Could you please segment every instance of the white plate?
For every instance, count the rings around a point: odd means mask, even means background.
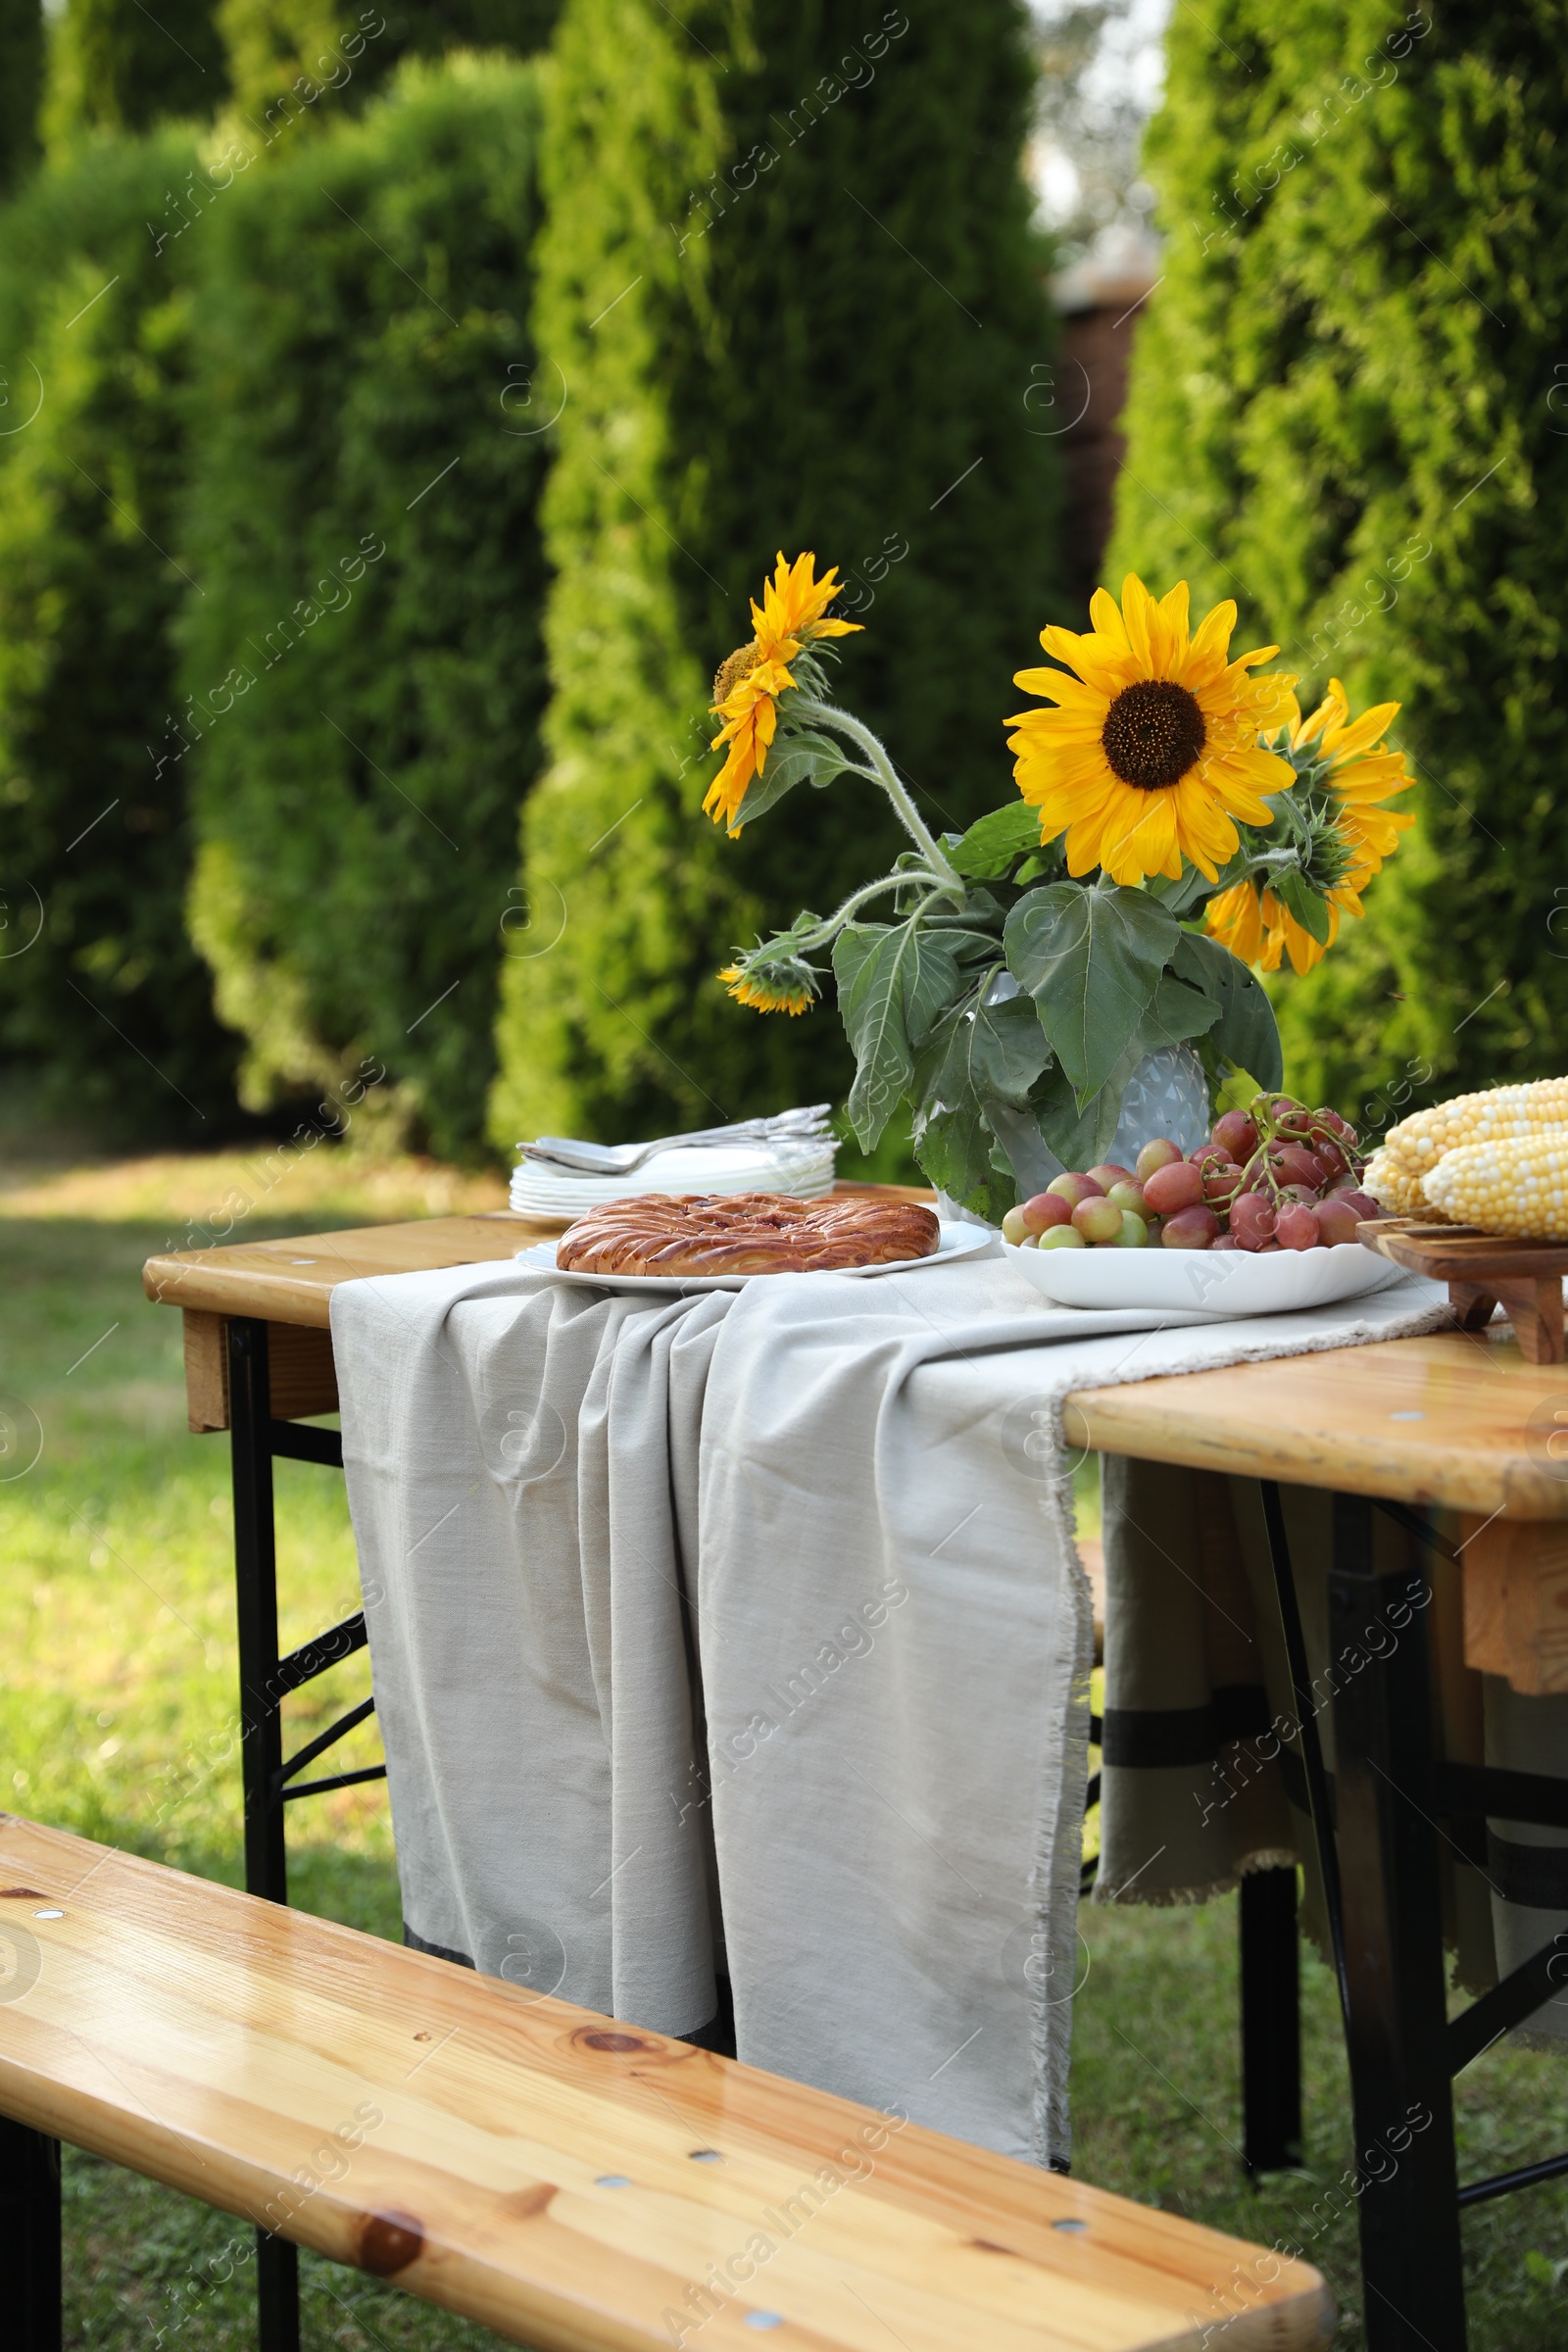
[[[733,1274],[706,1277],[687,1275],[628,1276],[557,1269],[556,1260],[557,1243],[546,1241],[514,1253],[517,1262],[526,1268],[554,1273],[558,1280],[624,1294],[694,1294],[712,1291],[737,1291],[751,1281],[779,1279],[776,1274]],[[930,1256],[833,1271],[847,1277],[862,1278],[923,1268],[968,1256],[985,1248],[996,1237],[989,1229],[939,1221],[938,1250]]]
[[[1400,1278],[1400,1269],[1360,1242],[1279,1252],[1099,1249],[1039,1250],[1003,1244],[1009,1260],[1029,1282],[1056,1304],[1088,1308],[1204,1309],[1217,1319],[1299,1311],[1369,1292]]]
[[[578,1215],[609,1200],[650,1193],[683,1194],[768,1191],[814,1198],[832,1189],[836,1145],[832,1138],[822,1142],[781,1147],[755,1146],[676,1149],[661,1153],[628,1176],[575,1175],[538,1161],[522,1161],[513,1174],[511,1203],[517,1211]]]

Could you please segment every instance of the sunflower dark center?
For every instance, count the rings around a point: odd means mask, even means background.
[[[1175,785],[1197,761],[1204,747],[1206,730],[1200,707],[1189,690],[1171,680],[1137,680],[1117,694],[1107,711],[1102,732],[1102,745],[1108,764],[1121,780],[1139,789],[1154,791]]]

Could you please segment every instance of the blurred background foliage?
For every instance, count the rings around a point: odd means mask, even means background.
[[[1568,883],[1565,712],[1560,683],[1568,583],[1560,553],[1568,512],[1568,185],[1562,172],[1561,12],[1543,3],[1429,10],[1377,0],[1284,12],[1261,0],[1226,0],[1217,10],[1177,12],[1168,34],[1169,88],[1144,151],[1168,237],[1164,280],[1136,346],[1117,530],[1106,570],[1192,577],[1196,605],[1235,596],[1244,643],[1277,640],[1307,700],[1339,674],[1356,706],[1389,698],[1405,706],[1394,733],[1415,771],[1419,825],[1316,973],[1278,987],[1289,1080],[1298,1090],[1354,1110],[1413,1082],[1425,1099],[1558,1070],[1568,1010],[1568,940],[1553,931]]]
[[[199,587],[178,615],[198,855],[189,907],[193,935],[214,968],[219,1011],[248,1041],[239,1091],[251,1107],[332,1082],[371,1055],[395,1074],[404,1116],[444,1155],[473,1152],[493,1072],[497,963],[515,864],[518,806],[535,772],[545,687],[540,630],[547,584],[535,511],[547,445],[527,413],[536,143],[536,80],[528,65],[468,53],[443,71],[408,58],[382,102],[324,140],[298,143],[238,175],[200,227],[198,353],[183,550]]]
[[[368,1053],[386,1061],[405,1140],[476,1156],[539,1125],[619,1133],[843,1092],[848,1063],[833,1013],[763,1022],[730,1005],[711,975],[731,944],[838,895],[892,846],[881,809],[844,785],[727,844],[703,821],[709,685],[777,547],[840,564],[864,633],[843,646],[844,693],[884,734],[932,818],[958,825],[1010,790],[1002,726],[1045,620],[1078,621],[1085,564],[1051,400],[1062,330],[1046,290],[1054,261],[1083,272],[1108,238],[1165,240],[1153,294],[1104,326],[1138,342],[1107,576],[1191,577],[1199,605],[1228,593],[1304,679],[1405,703],[1397,733],[1419,769],[1420,828],[1317,975],[1278,984],[1293,1084],[1355,1109],[1428,1069],[1422,1092],[1539,1071],[1562,1006],[1561,578],[1554,548],[1568,464],[1555,13],[1334,0],[1301,15],[1237,0],[1172,21],[1167,91],[1140,155],[1139,124],[1157,94],[1162,0],[977,0],[963,12],[871,0],[182,0],[152,15],[135,0],[0,4],[0,1058],[129,1132],[209,1139],[290,1106]]]
[[[182,244],[159,254],[143,223],[196,161],[190,133],[174,128],[138,139],[108,135],[35,177],[0,225],[0,353],[5,354],[7,434],[0,441],[0,1057],[32,1068],[56,1107],[95,1118],[120,1139],[151,1131],[195,1142],[232,1124],[239,1041],[214,1015],[210,972],[188,937],[183,913],[193,849],[186,770],[178,763],[172,622],[194,582],[177,555],[188,467],[186,396],[191,367],[191,286]]]
[[[978,0],[960,13],[788,0],[712,0],[675,20],[639,0],[567,0],[551,80],[537,333],[562,411],[545,527],[552,564],[550,765],[525,818],[529,929],[508,955],[494,1136],[667,1125],[844,1093],[852,1066],[834,1018],[741,1021],[713,974],[727,948],[810,906],[828,908],[894,855],[904,839],[878,796],[843,786],[730,844],[703,819],[711,673],[751,633],[748,606],[780,548],[840,565],[862,635],[843,641],[844,695],[885,738],[934,823],[961,827],[1010,789],[1002,718],[1055,594],[1059,450],[1024,406],[1032,372],[1056,347],[1019,158],[1030,118],[1033,70],[1013,0]]]

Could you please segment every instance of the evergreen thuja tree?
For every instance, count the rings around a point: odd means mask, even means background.
[[[54,1102],[115,1135],[211,1142],[234,1126],[237,1040],[213,1015],[211,977],[187,939],[182,912],[192,858],[171,628],[191,578],[178,553],[190,372],[191,304],[184,244],[157,253],[144,221],[196,161],[188,138],[171,130],[140,139],[104,137],[39,173],[0,225],[0,351],[20,356],[8,368],[8,428],[0,439],[0,1059],[34,1071]]]
[[[629,1128],[845,1092],[851,1064],[831,1004],[799,1022],[741,1012],[712,977],[735,942],[841,898],[901,846],[882,811],[849,787],[795,797],[783,822],[731,844],[703,819],[712,672],[751,633],[748,607],[779,549],[840,566],[861,635],[844,642],[843,691],[887,740],[935,824],[961,826],[1011,789],[1003,725],[1056,594],[1057,449],[1027,401],[1054,347],[1020,160],[1033,87],[1023,10],[1004,0],[951,12],[808,0],[707,0],[675,21],[653,0],[568,0],[557,44],[550,108],[538,321],[541,349],[566,389],[546,520],[552,561],[550,766],[525,817],[524,882],[532,926],[508,960],[494,1133],[502,1142],[542,1127]]]
[[[36,164],[39,148],[38,120],[43,76],[43,19],[39,0],[0,0],[0,197],[16,191]]]
[[[211,0],[162,0],[155,13],[131,0],[69,0],[52,41],[45,123],[52,147],[62,147],[86,130],[142,131],[165,120],[212,117],[221,107],[228,89],[226,62]]]
[[[1419,823],[1318,970],[1279,987],[1288,1084],[1382,1120],[1396,1104],[1560,1068],[1568,1004],[1568,803],[1560,787],[1568,735],[1560,651],[1568,621],[1568,583],[1560,554],[1568,514],[1568,197],[1560,12],[1537,0],[1506,10],[1345,0],[1307,12],[1228,0],[1172,21],[1168,91],[1146,150],[1169,240],[1165,277],[1140,335],[1127,416],[1128,451],[1108,577],[1135,566],[1155,586],[1187,573],[1199,598],[1237,597],[1248,641],[1278,640],[1306,706],[1332,675],[1344,678],[1354,709],[1384,699],[1405,706],[1394,732],[1419,781],[1405,800]]]
[[[355,112],[384,85],[405,56],[436,57],[461,48],[505,49],[516,55],[531,55],[548,42],[561,0],[218,0],[218,15],[226,48],[238,116],[269,143],[301,126],[326,126],[346,112]]]
[[[243,1098],[256,1108],[379,1060],[417,1138],[452,1155],[475,1147],[493,1070],[496,977],[514,886],[517,811],[538,764],[545,578],[536,515],[544,443],[527,418],[536,127],[535,72],[517,61],[466,56],[435,68],[409,60],[389,95],[326,139],[297,144],[240,176],[205,222],[185,553],[204,592],[184,606],[181,722],[200,845],[189,908],[193,930],[216,974],[219,1008],[247,1039]]]

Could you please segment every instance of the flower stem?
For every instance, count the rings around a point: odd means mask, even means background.
[[[833,913],[806,934],[797,935],[795,943],[800,953],[805,954],[820,949],[838,934],[865,903],[888,891],[910,885],[929,884],[939,893],[947,888],[939,874],[907,869],[904,872],[887,875],[857,890]]]
[[[965,885],[925,825],[877,735],[847,711],[803,696],[797,707],[799,714],[837,729],[859,747],[870,760],[877,779],[887,793],[906,827],[945,888],[962,895]]]

